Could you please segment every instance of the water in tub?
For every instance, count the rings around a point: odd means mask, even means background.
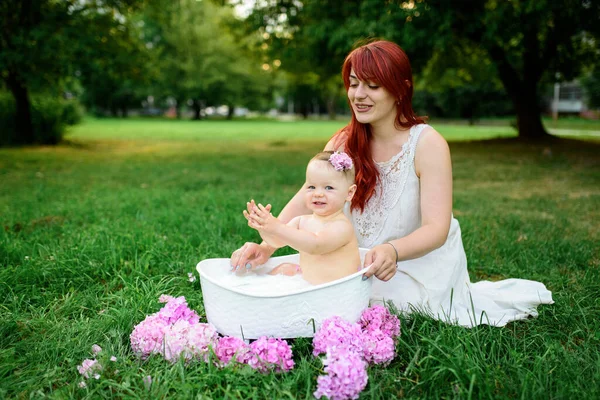
[[[259,269],[251,272],[230,273],[224,274],[219,277],[219,282],[226,287],[244,291],[245,293],[259,295],[282,295],[313,286],[310,283],[303,279],[301,274],[291,276],[281,275],[270,275],[264,270]]]

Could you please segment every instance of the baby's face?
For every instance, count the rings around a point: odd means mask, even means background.
[[[354,193],[356,186],[346,178],[342,172],[336,170],[330,165],[328,161],[314,160],[309,163],[306,171],[305,196],[305,202],[307,207],[316,214],[322,216],[327,216],[335,213],[342,209],[346,201],[350,201]]]

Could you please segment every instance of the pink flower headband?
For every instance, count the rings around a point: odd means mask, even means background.
[[[352,159],[349,157],[347,153],[343,152],[335,152],[330,156],[329,161],[337,171],[343,171],[351,169],[353,165]]]

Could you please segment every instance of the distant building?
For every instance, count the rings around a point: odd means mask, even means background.
[[[577,80],[570,82],[563,82],[554,86],[554,98],[548,98],[547,105],[547,110],[550,115],[556,112],[563,115],[576,115],[589,118],[598,118],[598,114],[597,110],[591,110],[588,106],[586,102],[584,90]]]
[[[559,91],[558,113],[580,114],[581,112],[586,110],[586,106],[584,102],[584,94],[582,86],[577,81],[561,83]]]

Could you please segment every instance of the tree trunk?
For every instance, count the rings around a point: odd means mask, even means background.
[[[541,140],[549,138],[550,136],[546,131],[542,123],[540,111],[537,100],[537,95],[526,94],[524,90],[523,92],[515,102],[514,100],[516,115],[517,113],[517,125],[519,138],[529,140]]]
[[[537,93],[537,89],[535,86],[531,87],[519,84],[511,90],[513,91],[508,93],[512,100],[516,112],[518,133],[519,138],[529,140],[541,140],[549,138],[550,136],[542,124],[541,115]]]
[[[182,113],[181,107],[184,102],[184,100],[176,99],[175,109],[176,113],[176,117],[177,119],[181,119]]]
[[[304,119],[308,119],[310,105],[305,102],[301,104],[300,111],[303,118]]]
[[[539,80],[539,75],[531,72],[532,67],[524,68],[525,72],[525,77],[521,78],[514,68],[510,64],[502,48],[495,46],[488,50],[491,57],[497,67],[499,76],[507,92],[513,103],[517,117],[517,125],[519,138],[527,140],[539,141],[552,137],[546,131],[542,123],[537,91],[537,87]]]
[[[231,104],[229,106],[228,104],[228,109],[227,120],[232,120],[235,112],[235,106]]]
[[[200,120],[202,119],[201,112],[201,105],[199,101],[195,99],[194,99],[192,103],[192,108],[194,111],[194,115],[193,120]]]
[[[5,81],[15,100],[16,107],[15,134],[14,138],[10,141],[16,144],[32,144],[35,142],[35,138],[32,121],[30,96],[27,89],[16,74],[10,71],[7,78]]]
[[[335,105],[337,96],[333,95],[329,95],[327,99],[327,107],[328,115],[330,120],[335,120],[336,118],[336,112]]]

